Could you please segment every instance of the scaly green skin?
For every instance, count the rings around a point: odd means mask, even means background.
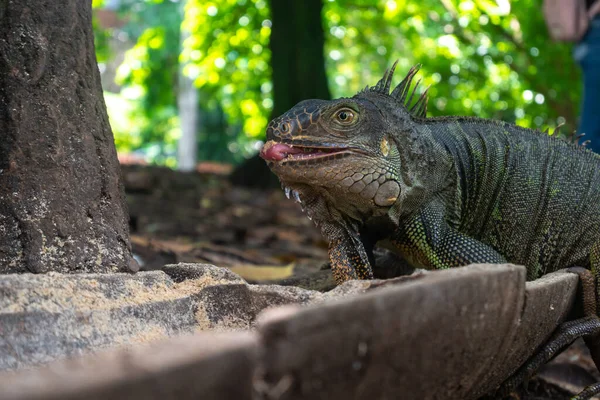
[[[317,224],[330,245],[329,255],[336,282],[372,278],[373,246],[378,243],[397,252],[415,267],[440,269],[479,263],[498,263],[509,262],[527,266],[529,280],[546,273],[571,266],[584,266],[597,275],[600,265],[600,156],[577,145],[542,133],[503,122],[463,117],[425,118],[426,95],[422,96],[412,110],[408,109],[411,81],[417,69],[413,68],[395,91],[389,94],[393,67],[375,87],[369,88],[348,99],[303,101],[269,124],[263,156],[284,185],[302,202],[308,214]],[[283,144],[310,149],[326,147],[346,150],[318,157],[276,159],[268,149]]]

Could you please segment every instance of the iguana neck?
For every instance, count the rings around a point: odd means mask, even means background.
[[[390,211],[394,219],[408,218],[416,212],[424,205],[438,198],[446,203],[451,200],[452,195],[457,184],[456,174],[454,170],[454,162],[452,154],[436,136],[436,129],[443,128],[421,124],[422,119],[399,127],[400,133],[392,136],[399,153],[400,163],[398,171],[398,179],[401,183],[402,193],[396,205]]]

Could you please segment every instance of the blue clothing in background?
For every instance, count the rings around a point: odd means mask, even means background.
[[[600,14],[590,22],[589,30],[583,38],[576,46],[574,50],[574,57],[581,67],[583,74],[583,96],[581,110],[581,118],[578,133],[585,133],[583,140],[590,140],[589,148],[600,154]]]

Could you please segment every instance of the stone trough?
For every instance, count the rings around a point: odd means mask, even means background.
[[[327,293],[274,285],[249,285],[228,270],[196,263],[167,266],[164,270],[130,275],[0,275],[0,370],[0,399],[18,400],[49,399],[359,399],[370,398],[475,399],[493,389],[517,369],[568,315],[574,303],[578,279],[574,274],[560,271],[526,284],[524,267],[509,265],[477,265],[383,281],[351,281]]]

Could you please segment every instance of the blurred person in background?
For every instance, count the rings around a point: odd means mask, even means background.
[[[587,12],[590,20],[587,30],[579,42],[575,45],[573,54],[576,61],[581,67],[583,74],[583,95],[580,113],[581,117],[578,132],[586,134],[583,140],[590,140],[589,148],[597,153],[600,153],[600,0],[585,0]]]
[[[554,41],[570,42],[575,43],[573,54],[574,59],[581,67],[583,74],[583,96],[580,111],[580,119],[578,133],[585,134],[584,140],[590,140],[588,148],[600,154],[600,0],[543,0],[543,11],[550,36]]]

